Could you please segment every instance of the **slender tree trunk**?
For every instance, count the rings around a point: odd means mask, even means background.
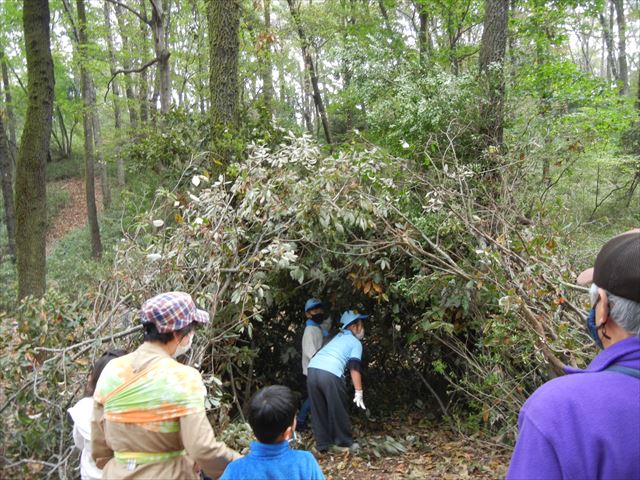
[[[294,4],[294,0],[287,0],[291,14],[294,20],[298,33],[301,42],[301,46],[305,67],[310,77],[313,93],[313,97],[316,108],[320,116],[326,140],[330,146],[333,142],[330,127],[324,103],[320,92],[319,83],[316,67],[309,51],[309,43],[299,15],[299,10]]]
[[[171,105],[171,90],[170,67],[169,60],[170,54],[167,48],[166,39],[166,20],[169,12],[164,10],[162,3],[158,0],[152,2],[152,10],[151,25],[154,41],[154,47],[156,56],[159,60],[157,69],[160,80],[160,95],[161,113],[163,116],[169,113]]]
[[[429,19],[424,7],[422,6],[420,2],[416,2],[416,7],[419,11],[419,28],[418,35],[419,57],[420,64],[424,64],[427,57],[428,43],[428,23]]]
[[[624,0],[612,0],[616,10],[617,15],[618,37],[618,68],[621,85],[620,88],[620,94],[625,95],[629,93],[629,87],[628,70],[626,50],[626,22],[624,8]]]
[[[8,143],[9,152],[11,159],[11,166],[13,172],[17,159],[17,141],[15,119],[11,90],[8,73],[7,60],[3,52],[0,48],[0,59],[2,74],[2,79],[5,96],[5,106],[7,117]]]
[[[67,129],[63,114],[62,113],[60,108],[57,104],[55,107],[55,116],[59,125],[60,135],[59,147],[64,158],[71,158],[72,148],[71,138]],[[51,133],[55,135],[55,129],[53,129]]]
[[[161,85],[160,70],[156,69],[154,77],[154,87],[149,104],[149,110],[150,114],[149,116],[153,124],[156,125],[156,121],[158,116],[157,106],[160,95]]]
[[[343,91],[346,93],[345,98],[349,98],[349,92],[351,87],[352,73],[349,58],[349,50],[350,46],[348,33],[350,28],[354,27],[356,23],[356,5],[354,4],[354,0],[349,0],[349,12],[345,16],[345,25],[343,39],[345,54],[341,61],[342,63]],[[345,131],[350,132],[353,128],[353,109],[352,102],[348,101],[345,105]],[[346,9],[346,4],[342,7]]]
[[[240,2],[236,0],[208,0],[209,49],[210,59],[210,74],[211,122],[213,145],[213,160],[225,164],[229,162],[232,150],[225,139],[234,136],[238,126],[239,81],[238,74],[239,48]]]
[[[13,200],[13,180],[11,160],[9,150],[8,143],[3,122],[3,116],[0,114],[0,170],[6,227],[9,253],[11,257],[15,258],[16,249],[15,246],[15,216]]]
[[[640,70],[638,73],[638,83],[637,88],[638,86],[636,102],[636,107],[640,112]]]
[[[479,56],[479,69],[487,88],[486,102],[482,116],[485,123],[481,130],[489,145],[501,145],[503,141],[503,108],[505,89],[503,68],[506,49],[509,4],[509,0],[485,0],[485,12],[484,25]]]
[[[39,297],[44,294],[46,285],[46,254],[45,249],[46,227],[46,186],[45,171],[48,154],[52,124],[54,85],[53,63],[50,48],[50,16],[48,0],[23,0],[23,24],[28,76],[28,105],[17,162],[15,194],[16,206],[16,246],[18,289],[18,298],[33,295]]]
[[[101,257],[102,249],[95,197],[94,160],[94,114],[93,85],[90,73],[86,67],[86,48],[88,43],[86,13],[84,0],[76,0],[78,19],[78,29],[79,51],[81,55],[80,63],[82,95],[84,102],[84,129],[85,169],[85,177],[87,212],[91,238],[91,251],[92,257],[97,258]]]
[[[92,84],[92,101],[95,109],[92,112],[92,119],[93,135],[96,158],[99,170],[102,194],[103,205],[106,210],[111,207],[111,194],[109,182],[107,165],[104,158],[100,119],[95,108],[95,88]]]
[[[115,77],[112,83],[114,118],[114,122],[116,141],[118,145],[116,149],[117,162],[116,166],[117,170],[117,182],[119,187],[124,187],[125,181],[124,160],[120,152],[120,146],[122,123],[121,116],[119,83]],[[106,0],[103,5],[106,30],[106,35],[111,75],[117,70],[117,62],[116,62],[110,13],[110,3]],[[104,188],[103,193],[104,196]]]
[[[139,94],[140,120],[144,125],[149,119],[149,108],[155,108],[154,98],[153,100],[149,98],[149,69],[145,69],[140,73],[138,86]],[[141,59],[146,58],[150,50],[148,38],[148,30],[150,25],[141,20],[139,21],[140,36],[140,50],[143,52],[139,55]],[[146,0],[139,0],[140,10],[143,17],[147,18]],[[160,67],[157,65],[156,69]]]
[[[124,9],[120,6],[116,4],[115,8],[122,44],[122,49],[124,53],[122,61],[122,66],[124,70],[131,70],[131,62],[128,57],[131,53],[128,36],[126,33],[126,29]],[[129,113],[129,125],[135,130],[138,126],[138,115],[132,79],[129,74],[125,74],[125,93],[127,100],[127,106]]]
[[[608,64],[607,72],[611,74],[616,82],[620,80],[617,67],[616,62],[614,58],[614,47],[612,35],[611,30],[609,27],[608,22],[603,13],[599,13],[599,20],[602,28],[604,40],[605,40],[607,53],[607,66]]]
[[[283,105],[288,105],[287,100],[287,88],[285,70],[283,63],[282,57],[284,53],[282,46],[280,50],[275,58],[275,66],[277,70],[278,74],[278,84],[277,88],[278,92],[278,98],[279,102]]]
[[[311,96],[309,91],[310,89],[309,81],[304,68],[300,72],[300,84],[302,92],[302,113],[305,126],[308,132],[312,135],[314,134],[314,129],[312,120],[311,115],[311,109],[309,100]]]
[[[263,98],[265,117],[270,125],[273,110],[272,104],[273,102],[273,89],[272,58],[271,45],[273,41],[273,34],[271,31],[271,0],[263,0],[264,28],[263,39],[261,47],[262,49],[262,56],[261,60],[262,64]]]
[[[384,0],[378,0],[378,4],[380,11],[381,14],[385,22],[387,29],[390,29],[390,24],[388,12],[384,2]]]

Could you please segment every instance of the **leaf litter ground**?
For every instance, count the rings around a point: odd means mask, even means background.
[[[58,188],[65,191],[69,194],[69,199],[63,208],[56,217],[52,226],[47,233],[46,244],[47,254],[49,254],[56,242],[62,238],[70,231],[84,226],[87,222],[87,210],[84,178],[72,178],[49,183],[48,187]],[[96,197],[96,205],[99,213],[102,209],[102,194],[99,179],[96,179],[95,183]]]
[[[505,477],[511,452],[510,447],[495,444],[481,434],[467,436],[453,431],[445,425],[437,422],[425,420],[421,415],[416,414],[403,418],[395,417],[377,421],[354,419],[354,436],[361,446],[360,452],[353,454],[348,452],[320,454],[313,449],[313,436],[310,431],[299,434],[301,448],[312,450],[328,480],[431,479],[455,480],[462,479],[496,479]]]

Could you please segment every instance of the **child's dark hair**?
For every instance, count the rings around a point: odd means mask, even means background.
[[[264,388],[257,392],[252,398],[250,403],[248,416],[249,422],[256,437],[261,443],[269,444],[273,444],[279,436],[283,434],[286,429],[293,424],[296,412],[296,408],[294,394],[288,387],[280,385],[272,385]]]
[[[184,338],[184,337],[197,327],[197,322],[192,322],[181,329],[170,332],[162,333],[158,331],[156,325],[151,322],[143,322],[144,334],[144,342],[159,342],[163,344],[167,344],[174,338],[173,333],[177,334],[180,339]]]
[[[85,396],[89,397],[93,396],[99,378],[103,370],[108,363],[115,358],[117,358],[127,354],[127,352],[120,349],[110,350],[106,352],[96,361],[90,374],[88,380],[85,390]]]

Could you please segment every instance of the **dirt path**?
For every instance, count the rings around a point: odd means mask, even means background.
[[[80,178],[72,178],[49,183],[48,186],[65,190],[69,195],[69,200],[56,217],[52,228],[47,232],[46,245],[47,256],[50,253],[55,243],[71,230],[83,227],[87,222],[87,214],[84,179]],[[102,209],[102,193],[99,180],[97,178],[95,182],[96,190],[96,201],[99,213]]]

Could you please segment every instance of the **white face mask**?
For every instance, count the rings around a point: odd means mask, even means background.
[[[179,343],[177,349],[171,357],[176,358],[188,352],[191,348],[193,340],[194,334],[189,334],[188,337],[189,339],[187,345],[183,345],[182,342],[184,339]]]
[[[364,328],[359,332],[355,333],[355,337],[360,340],[362,340],[365,336],[365,332]]]

